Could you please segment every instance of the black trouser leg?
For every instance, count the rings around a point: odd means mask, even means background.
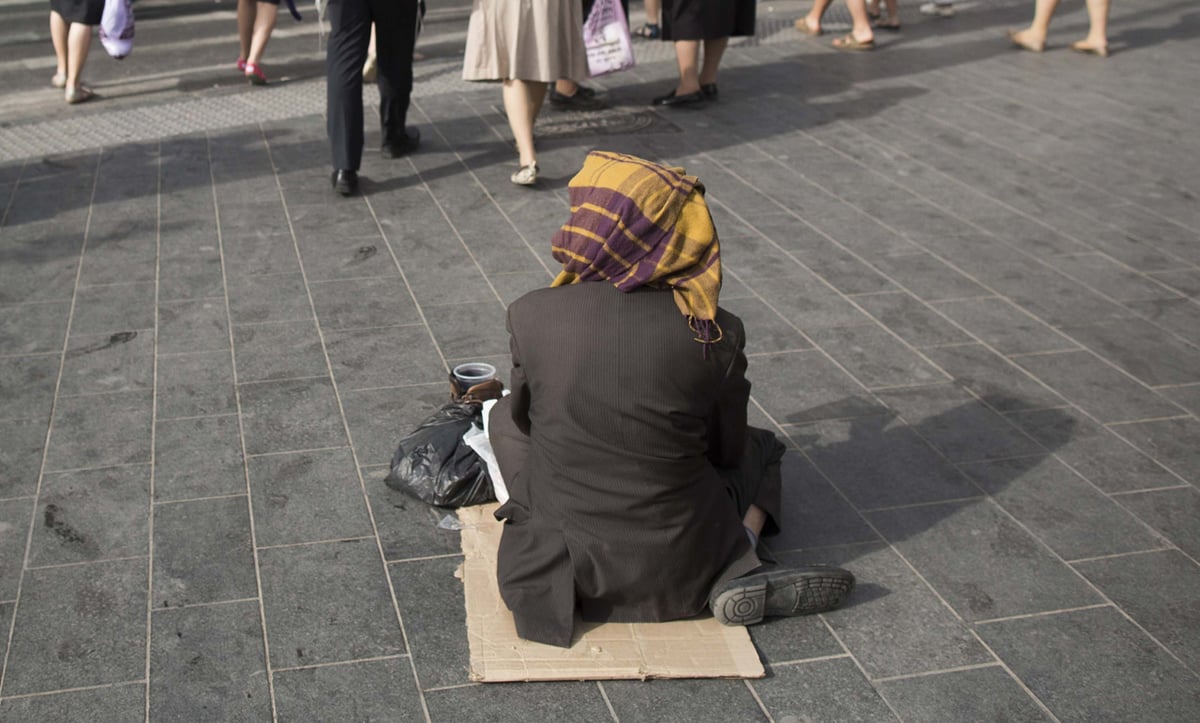
[[[371,18],[368,0],[328,0],[327,16],[331,24],[331,31],[328,42],[326,63],[327,77],[327,130],[331,145],[333,168],[358,171],[361,163],[363,140],[362,68],[366,58],[370,38]]]
[[[376,24],[377,50],[377,79],[380,96],[380,115],[382,140],[383,144],[402,140],[413,83],[413,56],[419,19],[419,0],[368,0]]]

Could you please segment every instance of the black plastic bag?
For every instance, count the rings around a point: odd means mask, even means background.
[[[443,406],[400,441],[385,482],[390,487],[408,494],[430,505],[452,508],[485,503],[496,500],[486,466],[478,456],[461,438],[473,424],[482,427],[481,404],[451,401]]]

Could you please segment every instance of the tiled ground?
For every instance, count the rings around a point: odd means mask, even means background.
[[[507,183],[514,162],[496,88],[442,82],[419,92],[411,117],[425,132],[420,153],[398,162],[366,154],[364,197],[331,197],[321,116],[296,104],[252,124],[193,131],[184,118],[155,137],[51,156],[32,152],[0,167],[0,720],[358,720],[1191,721],[1200,718],[1200,177],[1193,88],[1200,64],[1195,10],[1167,0],[1115,4],[1111,32],[1117,53],[1106,62],[1065,52],[1086,24],[1080,3],[1066,3],[1044,56],[1009,51],[1001,30],[1028,17],[1029,3],[974,3],[950,21],[925,20],[906,2],[903,32],[874,54],[841,55],[786,28],[801,3],[764,4],[764,38],[730,51],[719,103],[702,112],[653,113],[643,104],[671,79],[662,46],[651,46],[636,71],[603,80],[619,109],[592,119],[547,113],[541,133],[545,182],[534,192]],[[848,606],[827,616],[771,622],[751,631],[770,673],[760,681],[658,681],[481,686],[469,684],[457,534],[438,525],[443,516],[382,485],[394,441],[443,400],[446,367],[466,358],[505,363],[504,304],[550,280],[548,238],[567,213],[565,184],[590,146],[680,162],[706,182],[727,265],[723,303],[747,320],[755,420],[786,436],[786,530],[774,545],[787,560],[843,563],[861,580]],[[143,0],[137,53],[105,81],[113,102],[68,110],[20,88],[5,95],[8,129],[87,117],[99,137],[117,137],[130,114],[186,99],[200,106],[254,97],[207,67],[229,47],[187,39],[233,32],[229,8]],[[43,5],[2,0],[10,17],[0,71],[46,67]],[[452,12],[428,29],[429,69],[452,67],[464,26]],[[170,94],[137,96],[157,57],[187,80]],[[281,24],[280,48],[319,68],[319,56]],[[318,96],[320,81],[301,75],[279,92]],[[40,103],[54,113],[40,120],[25,113]]]

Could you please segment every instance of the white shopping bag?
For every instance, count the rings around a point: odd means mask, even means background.
[[[103,46],[108,54],[117,60],[122,59],[130,54],[132,50],[135,31],[134,16],[130,0],[106,0],[103,11],[99,31],[99,37]]]
[[[635,65],[632,42],[627,20],[619,0],[596,0],[586,21],[583,30],[590,75],[596,76],[628,69]]]

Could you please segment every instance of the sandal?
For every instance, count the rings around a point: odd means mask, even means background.
[[[56,73],[51,80],[52,87],[58,89],[65,89],[67,80],[66,74],[58,74]]]
[[[900,32],[901,26],[899,19],[883,21],[877,21],[872,24],[874,29],[892,32]]]
[[[823,30],[818,27],[815,29],[811,27],[807,21],[807,16],[797,19],[794,23],[794,27],[802,33],[815,37],[823,34]]]
[[[650,23],[645,23],[630,33],[635,37],[651,40],[655,40],[661,38],[661,29],[658,24]]]
[[[67,88],[65,91],[65,99],[68,104],[79,104],[90,100],[95,97],[94,91],[84,86],[80,85],[73,88]]]
[[[518,171],[514,172],[510,177],[511,182],[518,185],[527,186],[533,185],[537,181],[538,173],[538,163],[535,161],[529,165],[520,167]]]
[[[853,33],[849,33],[842,37],[835,39],[832,43],[832,47],[839,50],[854,51],[871,51],[875,49],[875,44],[873,39],[865,41],[861,41],[854,37]]]

